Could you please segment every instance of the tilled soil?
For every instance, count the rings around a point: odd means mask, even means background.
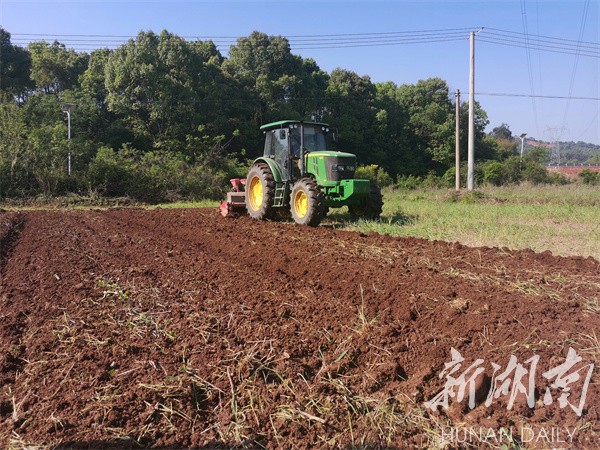
[[[592,258],[560,258],[548,253],[491,248],[469,248],[459,244],[339,231],[326,226],[314,229],[281,222],[257,222],[248,218],[224,219],[213,209],[138,210],[116,209],[103,211],[0,213],[0,446],[45,445],[51,447],[131,447],[350,448],[481,447],[481,436],[455,438],[453,431],[483,429],[489,432],[514,431],[514,435],[484,444],[535,447],[600,447],[600,394],[598,384],[600,263]],[[465,359],[454,378],[467,373],[465,397],[459,402],[459,388],[450,389],[449,407],[433,410],[425,404],[444,388],[448,378],[439,376],[452,358],[451,347]],[[564,363],[571,347],[582,359],[555,386],[543,373]],[[479,359],[483,370],[470,385],[468,367]],[[580,402],[589,364],[595,364],[584,402]],[[506,380],[505,390],[487,395],[498,380]],[[536,439],[517,433],[525,427],[532,429]],[[557,441],[539,435],[563,431]],[[467,405],[472,384],[475,404]],[[511,355],[519,365],[510,371]]]

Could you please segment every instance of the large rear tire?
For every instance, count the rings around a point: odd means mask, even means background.
[[[275,183],[273,175],[269,167],[266,163],[256,163],[250,170],[247,176],[245,190],[246,194],[245,199],[247,211],[250,216],[255,219],[264,220],[270,218],[272,214],[275,194]]]
[[[296,182],[293,186],[290,198],[290,208],[292,216],[295,222],[301,225],[314,226],[318,226],[321,221],[324,217],[325,211],[325,199],[321,190],[314,180],[310,178],[302,178]]]
[[[383,197],[380,189],[375,182],[371,181],[371,186],[369,195],[360,205],[349,205],[349,210],[350,214],[353,218],[378,219],[382,213],[383,203]]]

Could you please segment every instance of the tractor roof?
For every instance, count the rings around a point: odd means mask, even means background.
[[[312,125],[323,126],[328,127],[328,124],[315,122],[295,120],[284,120],[275,122],[263,125],[260,128],[261,131],[277,128],[282,128],[287,126],[291,124],[298,124],[303,123],[306,125]]]

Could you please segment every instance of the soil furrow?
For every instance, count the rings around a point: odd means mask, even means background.
[[[457,244],[345,232],[326,228],[311,229],[280,222],[257,222],[244,217],[230,221],[207,209],[157,210],[124,210],[27,213],[17,242],[12,238],[0,281],[1,356],[0,445],[32,444],[106,446],[157,446],[258,445],[270,448],[347,448],[358,438],[369,445],[396,448],[430,447],[440,444],[434,438],[440,427],[461,424],[499,428],[527,422],[538,427],[578,427],[577,446],[592,447],[598,442],[600,412],[595,372],[587,393],[586,409],[581,417],[555,403],[528,408],[523,399],[509,410],[505,398],[470,409],[457,405],[434,414],[423,405],[445,386],[439,375],[450,358],[450,348],[457,349],[469,364],[481,357],[490,376],[492,362],[505,367],[512,355],[522,363],[536,354],[545,370],[565,359],[569,346],[578,351],[584,362],[598,364],[599,276],[597,260],[578,258],[556,258],[547,254],[467,247]],[[535,378],[539,398],[544,381],[539,370]]]

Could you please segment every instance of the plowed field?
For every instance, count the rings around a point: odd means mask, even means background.
[[[501,441],[486,440],[485,444],[534,447],[600,447],[600,392],[597,373],[600,354],[600,263],[592,258],[557,258],[548,253],[490,248],[468,248],[459,244],[345,232],[326,227],[312,229],[281,222],[256,222],[248,218],[222,219],[214,209],[146,210],[118,209],[103,211],[0,213],[0,447],[32,444],[65,447],[107,447],[168,446],[268,448],[413,448],[482,446],[481,436],[455,436],[451,433],[482,429],[499,434]],[[448,386],[442,372],[452,358],[451,347],[465,359],[452,378],[466,373],[464,399],[457,387],[449,389],[449,408],[433,408],[424,404]],[[564,365],[570,348],[582,359],[570,368]],[[585,399],[581,403],[588,369],[592,368]],[[553,379],[547,371],[556,367],[566,369]],[[532,429],[536,439],[518,432],[525,427]],[[468,404],[471,385],[474,393],[472,409]]]

